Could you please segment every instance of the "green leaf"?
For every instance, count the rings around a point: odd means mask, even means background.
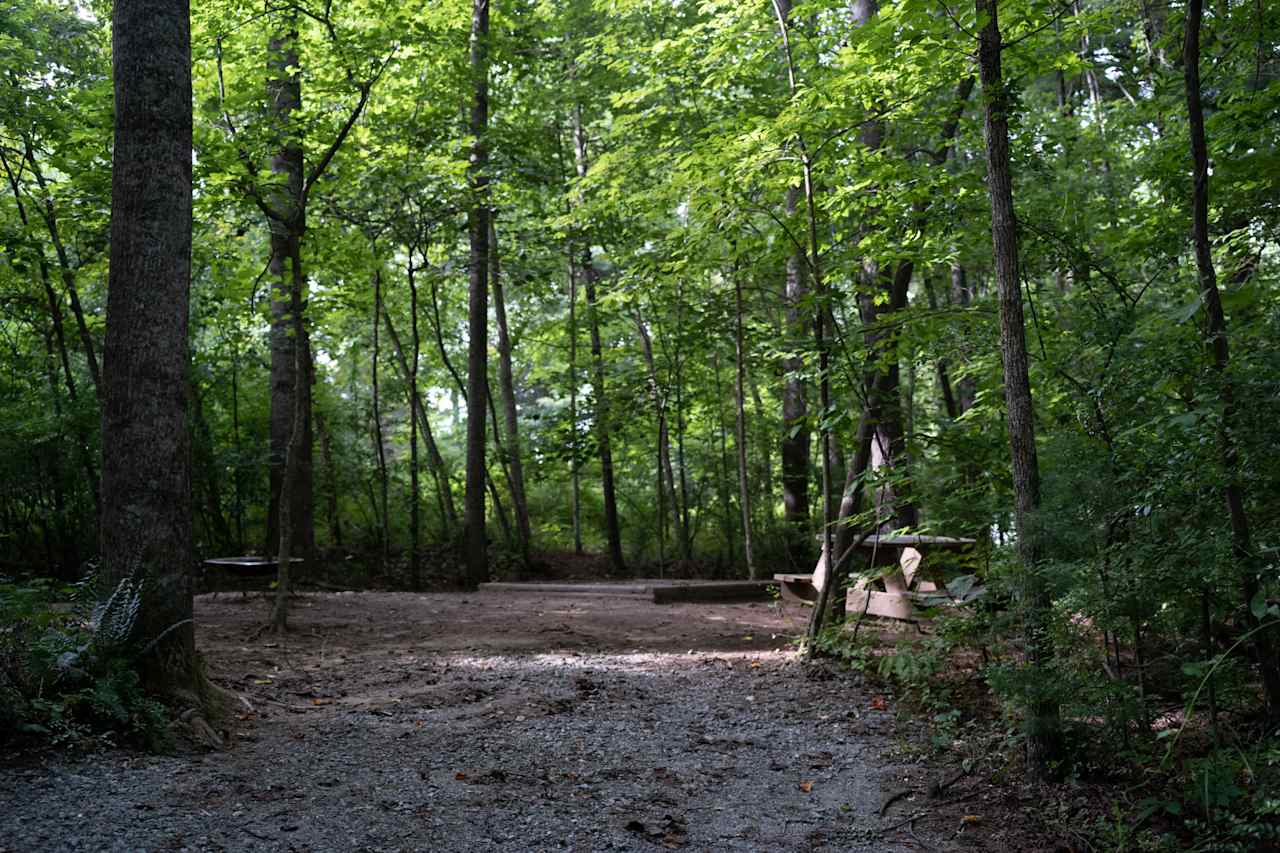
[[[1250,610],[1252,614],[1256,619],[1261,620],[1267,615],[1268,609],[1267,601],[1263,591],[1259,590],[1255,594],[1250,602]]]

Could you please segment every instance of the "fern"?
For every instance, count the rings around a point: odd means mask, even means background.
[[[99,651],[106,652],[125,648],[133,636],[141,610],[144,584],[142,574],[136,570],[127,577],[122,579],[105,599],[98,602],[92,610],[89,621],[89,630]]]

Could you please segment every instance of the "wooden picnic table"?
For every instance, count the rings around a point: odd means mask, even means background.
[[[240,591],[247,592],[249,579],[275,575],[280,563],[273,557],[247,555],[242,556],[209,558],[203,561],[203,567],[236,579],[241,584]],[[304,558],[294,557],[290,559],[290,565],[304,562]]]
[[[878,580],[884,586],[883,590],[872,588],[876,581],[860,580],[847,592],[844,611],[913,621],[918,618],[913,597],[914,593],[938,592],[937,583],[921,575],[921,566],[926,555],[932,552],[960,553],[973,548],[976,539],[919,534],[878,535],[872,534],[855,543],[872,567],[898,566]],[[773,578],[779,582],[784,600],[813,603],[827,579],[827,563],[824,552],[816,572],[807,574],[795,573],[775,574]]]
[[[976,543],[975,539],[917,534],[900,535],[874,535],[866,537],[859,546],[862,551],[870,553],[869,564],[873,567],[897,566],[878,579],[884,586],[883,591],[873,588],[876,581],[861,578],[846,592],[845,613],[871,615],[910,621],[919,619],[913,593],[938,592],[937,582],[923,575],[922,568],[926,556],[932,552],[960,553],[971,549]]]

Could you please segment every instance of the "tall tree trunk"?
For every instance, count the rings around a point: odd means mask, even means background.
[[[681,555],[684,560],[693,560],[693,535],[690,518],[690,503],[688,483],[688,470],[686,456],[686,434],[684,380],[684,331],[685,303],[682,284],[677,283],[676,330],[674,346],[666,348],[671,354],[673,365],[675,391],[674,397],[676,449],[679,499],[679,523],[678,530]]]
[[[963,308],[969,307],[972,302],[973,290],[969,285],[966,270],[958,264],[951,267],[951,301],[953,305]],[[957,409],[960,415],[972,408],[976,402],[977,386],[976,379],[971,376],[965,376],[956,383],[955,388]]]
[[[745,408],[746,362],[743,322],[744,308],[741,281],[736,268],[733,277],[735,300],[735,439],[738,470],[740,506],[745,558],[749,576],[753,580],[758,578],[759,570],[754,558],[752,535],[752,525]]]
[[[600,459],[606,530],[611,566],[615,572],[621,574],[625,569],[616,499],[611,441],[610,411],[605,381],[605,373],[599,322],[595,270],[590,267],[589,248],[584,265],[584,281],[593,368],[593,383],[596,403],[594,420]]]
[[[611,441],[610,411],[606,387],[596,287],[597,275],[593,262],[590,244],[584,239],[580,248],[582,255],[580,265],[584,283],[593,370],[593,384],[596,401],[595,424],[601,467],[602,487],[607,539],[611,566],[616,573],[621,574],[625,572],[615,488]],[[587,140],[580,107],[575,107],[574,116],[575,159],[579,178],[585,178],[588,168]]]
[[[431,276],[432,329],[437,350],[447,371],[453,379],[455,387],[451,391],[456,409],[459,395],[470,411],[469,379],[464,380],[453,364],[444,341],[436,278]],[[447,473],[434,440],[430,433],[424,407],[420,396],[415,398],[419,414],[419,424],[429,449],[429,456],[447,517],[452,525],[456,518],[451,492],[447,488]],[[504,450],[496,413],[486,374],[482,381],[485,419],[485,424],[492,423],[494,441],[500,453]],[[388,314],[384,312],[386,327],[395,347],[401,370],[407,381],[408,370],[400,341]],[[485,487],[494,498],[504,532],[504,540],[511,542],[510,527],[497,500],[496,484],[488,483]],[[483,460],[483,485],[490,477],[488,461]],[[510,483],[510,475],[503,465],[504,474]],[[484,369],[487,375],[487,352]],[[466,510],[464,494],[464,515]],[[473,316],[468,322],[474,322]]]
[[[804,192],[808,249],[808,269],[812,276],[817,307],[813,322],[815,347],[819,356],[820,437],[822,465],[822,506],[823,510],[822,553],[832,554],[835,514],[832,499],[832,435],[826,421],[830,411],[830,391],[829,350],[826,339],[826,325],[829,314],[828,296],[823,278],[819,245],[816,194],[811,157],[802,135],[797,134],[794,141],[802,168],[802,187]],[[798,84],[789,31],[791,9],[789,0],[773,0],[785,58],[789,90],[793,97],[798,93]],[[808,628],[807,655],[812,653],[828,607],[831,584],[822,584]]]
[[[997,14],[997,0],[975,0],[977,20],[985,23],[978,35],[978,64],[985,105],[984,125],[987,154],[987,182],[991,205],[993,249],[999,294],[1000,338],[1011,457],[1017,547],[1022,566],[1026,658],[1035,682],[1027,698],[1027,766],[1034,776],[1048,778],[1061,747],[1059,707],[1047,684],[1054,648],[1049,623],[1052,600],[1042,572],[1043,551],[1039,526],[1040,482],[1034,432],[1034,409],[1030,385],[1019,272],[1008,136],[1009,99],[1002,76],[1001,59],[1002,43]]]
[[[722,512],[721,522],[724,542],[727,552],[727,562],[730,567],[736,562],[736,541],[729,485],[730,481],[727,442],[727,429],[723,413],[724,392],[721,374],[721,359],[718,349],[713,348],[712,352],[717,434],[719,449],[719,476],[717,480],[717,493]]]
[[[275,601],[270,623],[277,634],[284,634],[288,628],[288,604],[292,586],[292,566],[295,538],[294,494],[299,485],[307,402],[307,398],[296,388],[291,398],[294,404],[292,426],[285,453],[284,471],[281,485],[279,515],[279,540],[276,556],[278,562]],[[295,366],[294,375],[297,382],[306,381],[302,361],[303,346],[294,346]],[[294,312],[292,319],[294,334],[301,334],[302,320],[301,312]]]
[[[465,514],[465,555],[468,585],[476,585],[488,579],[485,521],[485,445],[488,348],[488,276],[489,188],[487,135],[488,123],[488,76],[489,0],[473,0],[470,45],[470,66],[473,83],[470,124],[473,141],[468,177],[471,194],[468,223],[470,249],[469,262],[469,328]]]
[[[758,423],[756,440],[757,454],[760,460],[759,466],[762,475],[761,490],[763,496],[765,527],[772,532],[775,524],[775,512],[774,508],[775,496],[774,467],[772,454],[773,440],[771,425],[766,422],[766,411],[755,376],[749,374],[748,378],[753,405]]]
[[[943,403],[943,414],[951,421],[957,420],[961,414],[951,379],[950,363],[947,358],[943,357],[936,362],[935,368]],[[929,305],[931,311],[937,311],[939,307],[934,280],[930,275],[926,274],[924,278],[924,285]]]
[[[279,146],[269,165],[276,182],[268,192],[270,243],[271,312],[270,477],[271,499],[268,511],[268,547],[273,550],[279,538],[280,508],[288,449],[293,438],[296,409],[302,409],[301,433],[293,462],[297,469],[289,496],[293,503],[289,517],[294,531],[290,549],[291,554],[309,556],[314,550],[312,499],[311,352],[304,316],[306,283],[301,247],[305,228],[304,183],[304,157],[296,116],[301,108],[297,12],[285,12],[270,39],[268,49],[267,88],[274,134]],[[295,404],[294,394],[302,395],[301,406]]]
[[[489,231],[490,275],[498,335],[499,379],[505,425],[507,458],[510,475],[511,495],[522,559],[527,568],[530,561],[531,527],[525,488],[512,364],[512,346],[509,333],[499,259],[496,226],[491,216]]]
[[[113,74],[116,110],[112,176],[112,206],[102,425],[104,456],[100,555],[103,578],[114,587],[140,574],[145,578],[134,635],[153,647],[137,661],[146,688],[204,705],[204,683],[195,649],[192,588],[191,464],[186,402],[192,211],[192,140],[190,30],[189,10],[185,0],[117,0],[113,13]]]
[[[811,436],[802,350],[806,349],[813,328],[804,307],[808,299],[806,247],[797,244],[787,256],[784,293],[786,335],[789,347],[797,352],[783,360],[784,377],[782,411],[781,475],[785,532],[788,556],[793,568],[810,564],[812,553],[809,495]],[[791,22],[792,0],[773,0],[785,54],[789,90],[794,96],[796,89],[796,77],[787,29]],[[794,220],[805,186],[790,186],[785,197],[785,214],[788,220]]]
[[[496,462],[507,486],[509,494],[514,494],[513,477],[501,424],[502,420],[498,412],[492,388],[490,384],[486,381],[486,404],[488,408],[488,421],[491,425],[492,435],[496,452]],[[516,548],[518,544],[514,535],[509,535],[504,538],[510,547]]]
[[[675,491],[675,478],[671,455],[670,439],[665,400],[657,371],[650,333],[643,317],[637,309],[635,320],[642,347],[642,353],[649,379],[650,395],[655,407],[657,423],[658,486],[661,509],[670,514],[672,523],[678,530],[681,526],[680,514]],[[665,531],[665,519],[660,522],[660,528]]]
[[[410,418],[410,539],[409,572],[411,590],[418,591],[421,586],[421,537],[419,457],[418,449],[419,407],[418,376],[421,346],[418,319],[418,296],[413,259],[415,247],[409,246],[407,276],[410,295],[410,316],[411,356],[408,374],[408,386]]]
[[[781,475],[785,537],[788,555],[793,567],[807,565],[812,555],[809,497],[811,434],[808,418],[803,355],[797,352],[783,360],[784,371],[782,408]],[[786,336],[792,349],[806,347],[811,328],[804,315],[804,303],[808,299],[804,252],[798,247],[787,256],[784,292]],[[786,213],[788,219],[794,218],[800,193],[799,187],[787,190]]]
[[[883,533],[895,527],[911,527],[917,524],[916,512],[906,493],[907,465],[897,329],[884,323],[887,315],[906,309],[913,266],[909,261],[896,264],[867,258],[863,260],[861,286],[858,297],[859,311],[864,330],[864,342],[871,367],[865,382],[867,423],[872,429],[870,467],[879,481],[876,497],[877,517],[884,520],[879,531]],[[883,147],[886,131],[883,119],[866,122],[861,131],[861,141],[868,150],[877,151]],[[878,14],[879,0],[856,0],[853,8],[857,26],[867,25]]]
[[[896,527],[914,527],[918,521],[916,510],[908,498],[905,480],[907,468],[897,329],[885,323],[887,316],[905,309],[913,267],[912,262],[903,262],[893,271],[882,270],[873,261],[864,261],[864,289],[859,293],[858,301],[870,369],[864,383],[866,419],[871,431],[870,467],[880,480],[876,494],[877,517],[883,519],[880,533]]]
[[[1233,557],[1240,572],[1241,591],[1249,627],[1253,631],[1252,648],[1261,674],[1268,715],[1273,719],[1280,717],[1280,665],[1270,630],[1259,630],[1260,620],[1254,612],[1255,599],[1261,589],[1256,567],[1260,562],[1253,548],[1241,477],[1238,447],[1233,436],[1236,417],[1235,391],[1230,371],[1228,331],[1211,252],[1208,218],[1209,198],[1209,166],[1200,87],[1199,66],[1203,0],[1189,0],[1184,33],[1183,61],[1193,170],[1192,235],[1202,301],[1206,310],[1212,367],[1219,381],[1218,395],[1222,408],[1218,429],[1218,440],[1224,475],[1223,493],[1230,521]]]
[[[382,311],[381,270],[379,266],[373,274],[374,296],[374,310],[372,326],[371,387],[372,435],[376,457],[378,476],[378,500],[375,504],[379,522],[379,538],[380,572],[385,571],[389,564],[390,532],[389,527],[389,483],[384,438],[381,419],[381,407],[379,373],[380,341],[379,329]],[[403,373],[408,374],[407,368]]]
[[[233,488],[234,492],[233,511],[236,535],[236,553],[244,553],[245,543],[243,517],[244,512],[242,483],[243,457],[240,434],[239,411],[239,358],[238,343],[233,348],[231,382],[233,446],[235,451],[235,466],[233,470]]]
[[[575,554],[581,555],[583,551],[581,520],[581,484],[578,434],[577,321],[576,309],[577,299],[577,275],[574,244],[569,240],[567,247],[569,258],[568,276],[569,280],[568,328],[569,344],[568,375],[569,397],[571,501],[571,519]]]

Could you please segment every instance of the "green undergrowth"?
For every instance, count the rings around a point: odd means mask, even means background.
[[[13,580],[0,577],[0,745],[43,746],[82,752],[123,744],[157,751],[170,745],[168,712],[162,703],[145,694],[133,663],[144,650],[132,636],[141,603],[140,583],[129,578],[105,593],[93,579],[70,586],[45,579]]]
[[[873,687],[894,693],[899,709],[927,734],[910,748],[929,758],[963,766],[975,777],[995,786],[1021,783],[1023,732],[1019,710],[1040,690],[1060,702],[1065,746],[1053,789],[1045,789],[1035,818],[1047,833],[1074,840],[1079,849],[1098,851],[1196,851],[1230,853],[1280,849],[1280,728],[1259,718],[1260,699],[1243,661],[1225,654],[1199,661],[1185,648],[1151,648],[1140,679],[1131,660],[1123,674],[1101,664],[1100,644],[1091,627],[1063,611],[1053,626],[1060,653],[1048,677],[1030,674],[1022,662],[1020,628],[1004,609],[987,603],[939,613],[922,628],[889,628],[870,619],[857,626],[853,617],[822,632],[817,649],[866,675]],[[1211,678],[1218,712],[1211,716],[1206,693]]]

